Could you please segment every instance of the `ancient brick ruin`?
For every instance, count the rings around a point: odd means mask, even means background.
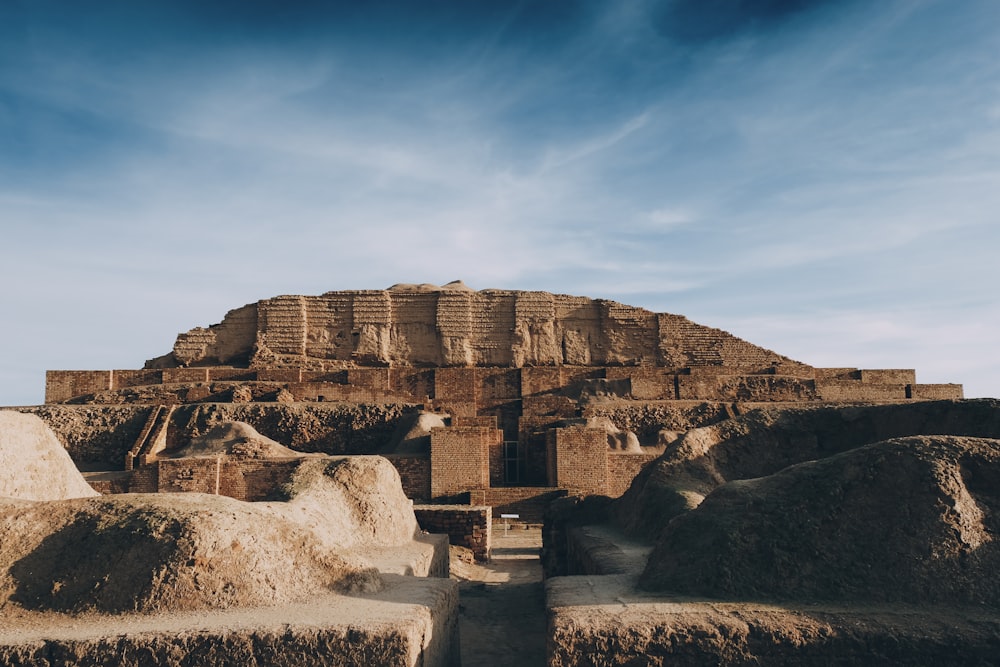
[[[546,501],[566,492],[621,496],[640,469],[684,429],[736,414],[757,403],[891,402],[962,397],[962,386],[917,384],[913,370],[868,370],[812,367],[675,314],[656,313],[606,300],[538,292],[498,290],[474,291],[457,282],[442,287],[398,285],[388,289],[329,292],[319,296],[277,296],[230,311],[221,323],[178,335],[173,351],[136,370],[48,371],[45,402],[146,406],[145,425],[121,466],[134,472],[125,489],[153,491],[182,486],[253,499],[282,475],[259,462],[179,464],[158,455],[190,435],[171,415],[178,406],[209,403],[399,405],[442,416],[441,427],[431,429],[423,447],[405,452],[380,450],[397,466],[409,497],[439,502],[463,502],[539,514]],[[374,453],[347,449],[335,453]]]

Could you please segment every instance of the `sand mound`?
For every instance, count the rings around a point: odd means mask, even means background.
[[[10,411],[0,411],[0,497],[15,498],[27,500],[51,500],[93,496],[98,495],[84,480],[61,444],[50,429],[37,416]]]
[[[410,501],[403,494],[397,472],[384,458],[371,456],[303,459],[287,488],[288,502],[246,503],[221,496],[198,494],[129,494],[48,502],[0,501],[0,608],[7,601],[35,611],[162,612],[285,604],[325,590],[378,590],[382,578],[362,556],[364,548],[410,544],[419,531]]]
[[[320,541],[333,547],[382,546],[396,546],[412,541],[419,530],[410,500],[404,495],[397,471],[386,459],[376,456],[321,458],[305,461],[298,467],[286,489],[288,501],[281,503],[258,503],[310,529]]]
[[[154,612],[269,605],[290,602],[324,590],[360,587],[377,588],[380,579],[361,559],[335,554],[305,527],[268,510],[220,496],[197,494],[119,495],[115,496],[0,507],[0,544],[0,598],[32,610],[124,612]]]
[[[644,588],[728,599],[767,599],[1000,605],[1000,580],[995,577],[1000,561],[1000,440],[939,436],[895,439],[862,447],[817,461],[795,465],[768,477],[726,483],[707,496],[698,508],[668,523],[650,556],[640,583]]]
[[[302,454],[284,446],[260,433],[251,425],[240,421],[227,421],[216,425],[203,435],[192,438],[189,445],[171,452],[173,457],[207,457],[221,455],[249,458],[277,458],[302,456]]]
[[[616,519],[629,534],[653,540],[669,520],[698,506],[709,493],[726,482],[770,475],[790,465],[821,458],[887,439],[917,435],[957,435],[1000,439],[1000,401],[991,400],[923,402],[907,404],[789,409],[777,408],[760,409],[715,425],[691,430],[669,445],[660,458],[638,475],[627,492],[615,505]]]

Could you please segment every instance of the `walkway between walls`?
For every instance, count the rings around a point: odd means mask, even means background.
[[[545,663],[545,647],[546,625],[542,571],[539,554],[542,542],[540,529],[511,526],[506,532],[502,524],[496,523],[493,528],[492,562],[484,565],[456,562],[453,554],[452,577],[460,580],[460,611],[459,615],[462,667],[543,667]]]

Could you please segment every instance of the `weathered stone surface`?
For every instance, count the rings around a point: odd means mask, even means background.
[[[984,400],[923,402],[910,404],[800,408],[760,408],[741,417],[690,430],[668,446],[662,456],[638,475],[630,488],[616,504],[616,515],[624,528],[632,534],[654,539],[672,518],[699,505],[706,495],[727,481],[742,480],[770,475],[790,465],[828,456],[882,440],[896,437],[943,434],[1000,439],[1000,401]]]
[[[715,329],[696,324],[681,316],[656,313],[610,301],[541,292],[501,290],[476,291],[452,283],[443,287],[396,285],[389,289],[331,292],[318,296],[278,296],[230,311],[220,324],[180,334],[171,354],[147,362],[147,368],[232,365],[262,368],[291,367],[322,369],[338,364],[444,366],[658,365],[662,366],[723,365],[741,368],[795,367],[804,365]]]
[[[446,579],[429,579],[388,575],[384,590],[363,597],[318,594],[308,601],[275,607],[144,615],[99,615],[23,614],[5,617],[0,625],[0,664],[50,667],[57,665],[97,666],[130,665],[177,667],[193,665],[302,667],[322,665],[412,667],[453,667],[459,663],[457,582]]]
[[[636,665],[700,667],[704,665],[732,666],[755,665],[994,665],[1000,648],[1000,619],[993,611],[976,608],[923,608],[908,606],[873,606],[833,604],[764,604],[753,602],[706,601],[634,591],[630,575],[559,577],[546,581],[549,628],[547,647],[548,667],[627,667]]]
[[[52,500],[93,496],[97,495],[81,476],[67,452],[44,422],[36,416],[9,411],[0,411],[0,499],[9,498],[24,500]]]
[[[1000,581],[994,576],[1000,565],[1000,440],[943,436],[921,436],[884,441],[795,466],[766,477],[730,482],[714,490],[696,509],[672,520],[662,531],[643,574],[640,585],[649,589],[732,600],[762,599],[987,606],[1000,608]]]

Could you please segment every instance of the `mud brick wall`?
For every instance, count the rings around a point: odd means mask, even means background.
[[[404,493],[408,498],[415,500],[429,500],[431,496],[431,458],[426,455],[411,456],[395,454],[384,455],[396,469],[399,475]]]
[[[532,368],[521,368],[521,393],[522,397],[526,397],[540,394],[553,392],[562,386],[561,372],[559,368],[552,368],[532,367]]]
[[[223,495],[250,502],[276,499],[280,494],[280,488],[289,482],[293,473],[301,463],[302,459],[294,458],[290,459],[227,459],[222,462],[222,478],[219,493]]]
[[[337,402],[374,404],[387,402],[387,395],[382,391],[364,387],[331,383],[309,382],[308,383],[290,384],[287,389],[297,401]]]
[[[370,389],[382,392],[388,392],[390,387],[389,376],[389,368],[364,368],[348,369],[347,374],[347,378],[348,384],[356,387]]]
[[[45,403],[56,403],[65,401],[77,396],[97,393],[111,389],[113,384],[113,372],[108,370],[100,371],[56,371],[46,371]]]
[[[221,460],[214,458],[196,459],[163,460],[157,462],[158,474],[157,491],[162,493],[167,492],[197,492],[215,494],[221,485]]]
[[[492,408],[520,398],[521,386],[521,370],[504,368],[482,368],[477,370],[478,391],[477,402],[480,408]]]
[[[401,367],[390,368],[390,389],[393,394],[403,397],[412,402],[423,403],[434,396],[435,374],[434,369],[421,369]]]
[[[608,460],[609,452],[607,434],[604,430],[581,427],[555,428],[554,435],[550,436],[550,449],[553,453],[551,460],[555,463],[549,470],[549,486],[562,488],[585,493],[606,494],[608,487]]]
[[[450,544],[469,548],[473,553],[475,559],[480,562],[489,562],[491,555],[492,512],[491,506],[445,505],[414,505],[413,510],[420,528],[430,533],[442,533],[448,535]]]
[[[477,403],[479,397],[477,375],[477,368],[441,368],[434,371],[434,399],[445,401]]]
[[[677,376],[678,397],[682,400],[713,400],[751,402],[784,401],[803,401],[816,399],[818,391],[814,380],[786,376],[766,375],[747,375],[741,376],[694,373]]]
[[[671,369],[653,368],[635,368],[620,367],[606,369],[606,377],[610,380],[630,379],[631,383],[631,397],[637,400],[668,400],[677,398],[677,383],[675,374]]]
[[[191,458],[159,461],[154,465],[158,469],[156,490],[160,492],[197,492],[223,495],[245,501],[256,501],[273,499],[283,485],[289,481],[293,472],[301,464],[301,459],[233,459],[214,457],[210,458]]]
[[[907,389],[909,385],[902,384],[896,385],[886,385],[868,384],[855,381],[817,381],[817,395],[820,400],[829,401],[895,401],[907,399]]]
[[[489,445],[502,437],[498,430],[485,427],[449,427],[431,429],[431,498],[452,496],[473,489],[485,488],[489,486]]]
[[[251,369],[220,367],[212,367],[208,369],[208,376],[210,381],[237,381],[241,382],[256,381],[260,378],[258,371]]]
[[[163,372],[160,370],[141,369],[137,370],[116,370],[112,371],[112,389],[119,389],[147,385],[162,384],[163,380]]]
[[[297,383],[303,381],[303,371],[300,369],[279,369],[261,368],[256,371],[257,379],[260,381],[270,382]],[[322,375],[320,372],[316,375]]]
[[[522,400],[522,406],[523,414],[529,416],[550,416],[562,418],[571,418],[577,416],[579,408],[578,402],[566,396],[554,395],[525,396]]]
[[[132,493],[156,493],[159,489],[159,470],[158,465],[151,465],[134,469],[131,473],[128,485],[128,491]]]
[[[503,487],[470,491],[469,497],[470,503],[478,505],[488,505],[493,507],[495,517],[499,520],[501,514],[518,514],[520,523],[542,523],[545,511],[549,503],[568,494],[565,490],[546,487]]]
[[[642,468],[657,459],[657,454],[620,453],[612,450],[607,456],[608,478],[606,495],[615,498],[619,497],[627,491],[636,476]]]
[[[962,399],[964,395],[962,384],[915,384],[910,387],[910,397],[914,399],[923,400]]]
[[[186,383],[209,382],[209,368],[172,368],[170,369],[163,369],[163,381],[165,384],[178,383]]]
[[[860,378],[863,383],[870,384],[882,384],[889,385],[912,384],[916,383],[915,370],[911,369],[862,369],[860,372]]]

